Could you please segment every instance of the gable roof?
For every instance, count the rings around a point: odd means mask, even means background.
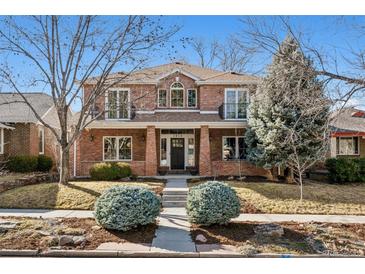
[[[29,107],[24,101],[20,95],[16,93],[0,93],[0,122],[5,123],[35,123],[39,120],[35,116],[33,112]],[[24,95],[39,115],[42,116],[53,106],[53,101],[52,97],[44,93],[36,92],[30,93],[24,93]]]
[[[364,111],[351,107],[347,108],[345,108],[334,112],[332,115],[333,120],[331,122],[331,126],[333,131],[338,132],[365,132],[365,115],[365,111]],[[362,112],[364,115],[360,115]]]
[[[157,84],[159,80],[160,80],[175,72],[179,72],[197,81],[199,85],[206,84],[244,84],[248,82],[256,82],[259,78],[255,76],[245,74],[241,74],[233,72],[226,72],[217,70],[179,62],[175,62],[134,71],[128,75],[122,72],[115,73],[110,75],[110,79],[116,79],[120,76],[122,84]],[[87,84],[91,84],[95,83],[97,78],[90,78],[87,82]]]

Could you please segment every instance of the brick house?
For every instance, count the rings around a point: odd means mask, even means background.
[[[100,119],[94,121],[84,130],[76,143],[71,166],[74,176],[88,176],[90,167],[96,163],[106,161],[125,161],[131,164],[132,172],[137,175],[152,176],[159,174],[189,172],[203,176],[226,175],[250,175],[268,176],[268,171],[248,163],[245,159],[244,133],[247,126],[247,107],[249,103],[250,94],[255,91],[258,77],[230,72],[225,72],[177,62],[137,71],[127,76],[121,84],[109,90],[95,102],[94,113],[104,113]],[[88,98],[92,86],[95,80],[91,79],[83,86],[84,98]],[[110,76],[117,77],[122,74],[118,73]]]
[[[38,120],[30,108],[24,102],[20,95],[15,93],[0,93],[0,161],[5,160],[8,156],[23,155],[38,155],[43,154],[51,157],[55,160],[57,153],[54,138],[49,129],[44,127]],[[37,92],[24,94],[35,110],[43,119],[51,122],[57,120],[52,116],[55,112],[53,106],[53,102],[52,97],[46,94]]]
[[[331,124],[330,157],[365,157],[365,111],[361,110],[351,107],[339,111],[333,112],[333,120]]]

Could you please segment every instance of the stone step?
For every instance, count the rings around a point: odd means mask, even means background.
[[[182,188],[165,188],[162,193],[164,194],[162,195],[187,195],[188,191],[188,189]]]
[[[184,207],[186,206],[186,202],[184,201],[163,201],[162,203],[163,207]]]
[[[163,195],[162,198],[163,201],[186,201],[187,197],[187,195]]]

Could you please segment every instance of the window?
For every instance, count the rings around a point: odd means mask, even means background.
[[[184,89],[182,84],[177,82],[171,85],[170,93],[171,101],[171,107],[183,107],[184,105]]]
[[[241,90],[227,89],[225,92],[225,118],[228,119],[247,119],[248,91],[246,90]]]
[[[245,159],[245,145],[244,138],[242,137],[223,137],[222,157],[224,161],[230,160],[241,159]]]
[[[188,92],[188,107],[190,107],[195,108],[197,105],[197,91],[194,89],[189,89]]]
[[[107,161],[114,161],[123,160],[125,161],[132,160],[132,138],[130,137],[104,137],[103,143],[104,151],[104,160]]]
[[[167,139],[165,138],[161,138],[161,142],[160,155],[160,165],[163,166],[167,166]]]
[[[109,119],[129,119],[130,115],[129,114],[129,90],[110,90],[107,92],[106,101],[106,118]]]
[[[167,107],[167,90],[158,90],[158,107]]]
[[[44,154],[44,128],[39,128],[38,134],[39,142],[39,154]]]
[[[195,166],[195,162],[194,147],[194,138],[188,138],[188,166]]]
[[[4,129],[2,128],[0,128],[0,154],[3,154],[4,152]]]
[[[358,137],[337,137],[336,140],[336,150],[337,155],[354,155],[359,154],[359,141]]]

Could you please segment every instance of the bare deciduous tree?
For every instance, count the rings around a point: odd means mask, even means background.
[[[178,30],[177,26],[164,27],[160,17],[134,16],[113,17],[81,16],[48,16],[10,17],[2,18],[0,29],[0,55],[2,59],[0,70],[0,76],[3,83],[15,91],[29,107],[40,122],[52,132],[61,148],[60,167],[60,183],[66,184],[69,179],[69,152],[72,144],[80,135],[83,129],[93,121],[103,115],[103,111],[91,116],[95,101],[111,87],[122,83],[130,73],[146,64],[158,47],[163,46],[174,33]],[[59,125],[58,129],[46,122],[35,110],[24,95],[27,90],[41,85],[52,96],[57,115]],[[69,110],[76,104],[81,105],[80,114],[73,125],[73,131],[69,132],[71,124]],[[94,80],[89,97],[83,99],[82,92],[82,87],[90,77]],[[122,66],[128,69],[122,73],[110,77],[111,73]],[[18,62],[22,66],[15,66]]]

